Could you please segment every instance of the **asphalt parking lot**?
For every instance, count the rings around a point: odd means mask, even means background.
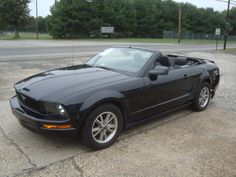
[[[20,176],[24,177],[33,176],[104,176],[153,176],[168,177],[172,176],[187,177],[193,176],[226,177],[236,177],[236,62],[236,56],[232,55],[215,52],[195,52],[183,53],[187,55],[213,59],[219,66],[221,70],[221,81],[216,96],[211,102],[207,110],[203,112],[193,112],[190,108],[186,108],[143,125],[127,130],[112,147],[99,151],[92,151],[81,144],[80,140],[76,139],[67,135],[60,136],[56,135],[44,135],[32,132],[24,128],[19,124],[10,111],[9,102],[9,98],[14,95],[13,84],[17,81],[33,74],[50,69],[71,65],[71,58],[51,59],[9,62],[5,61],[0,62],[0,172],[0,176]],[[73,64],[77,64],[87,58],[73,60]]]

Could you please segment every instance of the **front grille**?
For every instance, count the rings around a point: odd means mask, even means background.
[[[19,100],[21,105],[33,111],[35,111],[39,113],[44,114],[46,113],[44,106],[45,105],[41,102],[31,98],[21,93],[17,92],[16,92],[18,100]]]

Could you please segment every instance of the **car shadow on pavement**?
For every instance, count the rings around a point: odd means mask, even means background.
[[[193,113],[192,107],[191,106],[187,106],[187,107],[179,109],[176,110],[163,115],[154,117],[150,120],[143,121],[129,127],[124,131],[122,135],[119,139],[122,139],[127,137],[132,136],[136,134],[144,132],[151,129],[155,128],[171,121],[173,121],[184,117]]]

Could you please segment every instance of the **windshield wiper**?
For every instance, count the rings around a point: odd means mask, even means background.
[[[94,66],[96,67],[108,70],[115,71],[113,69],[103,66]]]

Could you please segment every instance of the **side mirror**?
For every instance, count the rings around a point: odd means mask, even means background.
[[[160,75],[167,75],[169,72],[169,67],[161,66],[156,66],[155,68],[149,71],[149,77],[152,81],[157,79],[157,76]]]

